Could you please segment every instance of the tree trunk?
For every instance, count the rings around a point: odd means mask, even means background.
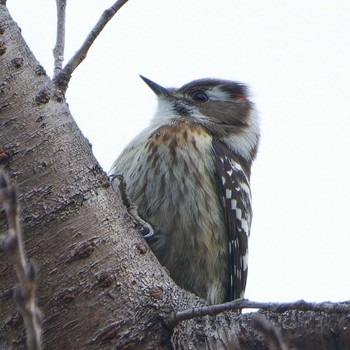
[[[109,183],[107,176],[101,169],[92,154],[90,146],[77,127],[69,112],[67,104],[21,38],[20,31],[7,12],[5,6],[1,4],[1,44],[0,69],[1,85],[0,106],[1,116],[0,120],[2,165],[18,187],[25,246],[28,257],[36,262],[39,270],[38,301],[45,318],[43,338],[46,349],[71,349],[85,348],[90,344],[106,343],[105,348],[111,348],[110,341],[119,347],[137,343],[158,341],[168,333],[159,320],[158,312],[164,304],[172,307],[170,296],[181,293],[164,272],[143,240],[137,232]],[[22,323],[12,300],[10,290],[16,283],[13,267],[6,263],[6,256],[1,253],[1,344],[16,348],[23,343],[23,328],[17,326]],[[3,234],[6,230],[6,225],[2,214],[1,229]]]
[[[172,328],[164,321],[179,310],[203,306],[205,302],[175,285],[153,255],[123,207],[119,197],[112,189],[106,175],[101,169],[91,151],[91,147],[78,128],[71,116],[63,95],[46,74],[25,43],[16,24],[11,18],[3,0],[0,4],[0,164],[17,185],[21,210],[21,220],[26,253],[38,266],[39,274],[37,294],[38,304],[44,314],[43,335],[44,349],[173,349],[267,349],[267,342],[252,326],[251,315],[228,313],[185,321]],[[266,317],[280,329],[291,348],[324,349],[350,349],[349,320],[344,316],[289,311],[281,315],[265,313]],[[0,248],[0,349],[21,349],[25,347],[25,333],[21,317],[12,298],[12,288],[17,283],[13,267]],[[7,226],[4,213],[0,212],[0,234],[6,234]]]

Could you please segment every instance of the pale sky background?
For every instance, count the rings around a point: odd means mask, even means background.
[[[165,86],[180,86],[196,78],[214,77],[245,82],[250,86],[261,120],[262,136],[260,150],[252,172],[252,183],[254,216],[250,245],[249,275],[246,298],[261,301],[291,301],[303,298],[308,301],[339,300],[350,300],[350,216],[349,207],[350,185],[350,112],[350,0],[263,0],[130,0],[107,26],[90,51],[87,58],[74,74],[66,96],[74,118],[93,146],[94,154],[104,169],[108,170],[115,158],[132,138],[147,125],[156,108],[156,99],[153,93],[137,75],[141,74]],[[39,61],[51,76],[53,69],[52,51],[55,41],[56,6],[54,0],[8,0],[7,4],[14,19],[20,25],[24,37]],[[68,0],[66,44],[66,61],[76,51],[103,11],[115,1]]]

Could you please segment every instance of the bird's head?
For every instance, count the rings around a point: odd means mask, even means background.
[[[254,108],[254,104],[250,101],[248,88],[243,84],[238,82],[216,79],[207,78],[193,81],[177,89],[171,88],[165,88],[142,76],[141,77],[154,92],[158,98],[158,109],[154,118],[154,122],[168,124],[186,122],[201,124],[215,138],[223,142],[233,151],[247,160],[252,160],[256,155],[260,132],[258,117]]]

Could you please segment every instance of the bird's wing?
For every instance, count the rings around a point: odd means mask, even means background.
[[[229,280],[226,300],[232,300],[243,297],[247,280],[248,262],[248,241],[252,217],[251,196],[249,180],[237,158],[233,152],[221,142],[216,141],[212,143],[215,154],[215,164],[217,176],[217,184],[220,198],[223,202],[224,216],[227,229],[228,239],[229,265],[228,263]]]

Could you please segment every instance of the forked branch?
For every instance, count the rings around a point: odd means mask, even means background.
[[[109,9],[105,10],[97,23],[94,28],[90,32],[82,45],[69,61],[60,73],[55,77],[54,81],[57,87],[64,93],[66,91],[73,72],[86,57],[89,50],[91,46],[106,25],[120,9],[129,0],[117,0]]]

